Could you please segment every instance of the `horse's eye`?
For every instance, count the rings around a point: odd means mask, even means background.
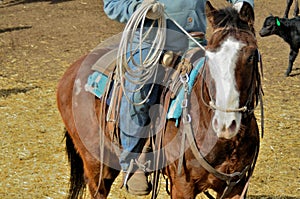
[[[255,50],[253,50],[249,55],[247,59],[247,62],[252,64],[253,63],[259,59],[259,54],[257,49]]]
[[[247,60],[248,63],[253,63],[255,58],[255,55],[250,55]]]

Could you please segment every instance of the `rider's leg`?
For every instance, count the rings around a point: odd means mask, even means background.
[[[149,112],[149,108],[153,101],[152,99],[156,98],[156,94],[152,93],[151,97],[147,103],[137,106],[130,104],[123,96],[121,104],[120,127],[120,134],[121,142],[123,149],[120,156],[120,162],[122,170],[126,173],[126,178],[128,175],[128,180],[126,185],[129,192],[133,194],[140,195],[147,195],[150,191],[150,187],[145,173],[136,165],[132,168],[133,165],[129,165],[131,164],[133,159],[134,161],[138,160],[142,152],[146,142],[149,136],[149,127],[150,121]],[[149,92],[149,86],[147,86],[140,92],[135,94],[133,98],[136,102],[141,101],[137,98],[143,97],[145,93]],[[140,160],[140,164],[145,163],[145,159],[143,162]],[[155,92],[156,88],[152,91]],[[134,174],[128,174],[132,172]]]
[[[154,104],[157,98],[157,87],[154,87],[149,98],[146,102],[139,105],[135,105],[130,102],[138,103],[143,101],[146,97],[150,91],[152,87],[152,83],[150,79],[149,84],[145,84],[142,88],[136,92],[129,92],[130,90],[132,91],[140,87],[140,85],[126,81],[124,86],[129,90],[125,92],[127,98],[123,95],[121,100],[120,115],[120,136],[121,142],[123,149],[120,156],[120,162],[122,170],[127,173],[129,172],[130,162],[133,160],[138,160],[138,159],[149,136],[149,126],[151,120],[149,116],[149,110],[150,106]],[[137,175],[133,174],[128,180],[127,185],[128,185],[128,189],[131,193],[139,195],[147,195],[150,191],[145,173],[141,172]],[[136,166],[135,168],[132,172],[136,171]],[[139,57],[139,54],[134,55]],[[130,67],[135,67],[131,65]],[[129,186],[131,184],[134,186]]]

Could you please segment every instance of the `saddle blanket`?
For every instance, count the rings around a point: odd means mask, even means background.
[[[177,96],[171,101],[167,115],[167,119],[176,119],[176,126],[178,126],[178,120],[180,117],[182,113],[182,102],[184,98],[184,89],[185,88],[181,87],[179,92]],[[188,89],[189,95],[191,91],[197,76],[199,74],[199,70],[201,69],[204,64],[205,60],[205,57],[202,57],[198,62],[194,68],[192,70],[189,75],[188,84]]]
[[[108,77],[102,73],[95,71],[95,72],[91,74],[88,78],[87,82],[85,86],[85,90],[93,94],[99,98],[101,98],[102,95],[105,90],[106,85],[107,83]]]
[[[105,74],[96,71],[90,75],[85,86],[85,90],[93,94],[99,98],[101,98],[107,84],[108,78]],[[169,109],[167,115],[167,119],[176,119],[176,125],[178,125],[178,121],[182,113],[182,109],[181,105],[184,98],[184,89],[182,86],[178,94],[170,103]],[[190,72],[188,81],[189,93],[191,92],[192,87],[199,72],[199,71],[204,64],[205,60],[205,57],[202,57],[198,62],[191,72]]]

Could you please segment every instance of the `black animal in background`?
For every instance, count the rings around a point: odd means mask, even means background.
[[[298,54],[300,46],[300,17],[291,18],[291,19],[284,18],[280,18],[276,16],[271,15],[265,19],[263,26],[259,33],[261,37],[263,37],[273,35],[277,35],[280,37],[290,45],[289,64],[287,70],[285,74],[287,77],[291,73],[293,65],[294,62]]]
[[[290,8],[294,0],[287,0],[287,6],[285,10],[284,16],[282,17],[287,18],[288,18],[288,13],[289,15]],[[295,6],[293,15],[294,17],[298,16],[299,12],[298,0],[295,0]]]

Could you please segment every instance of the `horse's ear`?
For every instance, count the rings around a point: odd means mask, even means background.
[[[250,24],[254,24],[255,18],[253,7],[248,3],[247,2],[243,2],[243,5],[240,10],[239,13],[240,18],[244,21],[249,23]]]
[[[206,10],[205,8],[207,18],[209,22],[210,22],[213,27],[214,27],[215,23],[214,25],[214,17],[217,11],[208,0],[206,3]]]

